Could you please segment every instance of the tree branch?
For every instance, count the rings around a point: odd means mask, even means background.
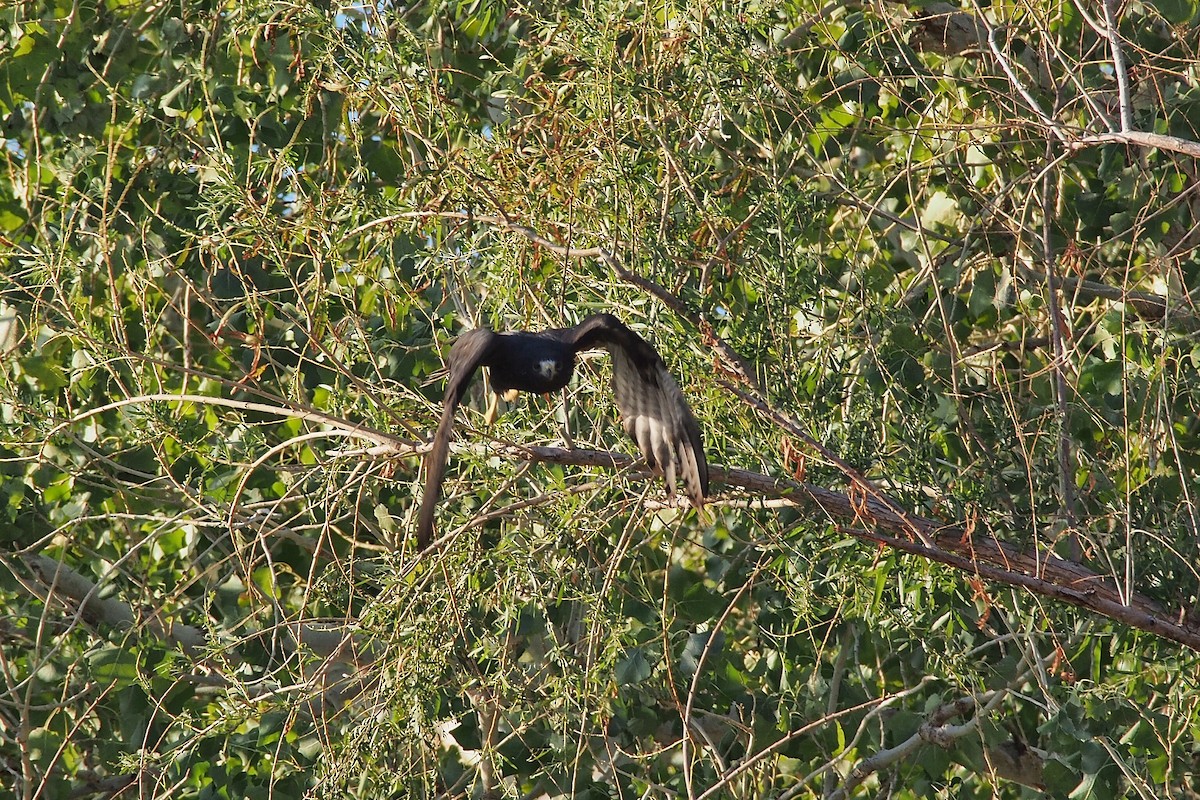
[[[1069,333],[1059,291],[1060,283],[1053,243],[1053,213],[1059,197],[1053,196],[1059,183],[1052,179],[1052,172],[1046,169],[1042,176],[1041,198],[1042,214],[1041,256],[1048,272],[1047,297],[1050,313],[1050,336],[1054,358],[1051,363],[1053,392],[1058,424],[1058,440],[1057,447],[1060,497],[1060,510],[1070,531],[1070,556],[1075,562],[1081,558],[1082,550],[1076,525],[1076,504],[1070,433],[1070,409],[1068,403],[1069,393],[1066,376],[1067,355],[1064,337]],[[1046,144],[1046,160],[1052,161],[1052,143],[1048,140]]]
[[[1063,560],[1051,552],[1026,553],[989,535],[976,537],[974,526],[946,523],[910,514],[840,459],[830,459],[852,480],[851,494],[842,494],[797,481],[774,478],[742,470],[710,468],[710,479],[769,496],[817,506],[832,518],[850,524],[845,533],[948,565],[983,578],[1026,589],[1099,614],[1132,627],[1152,632],[1200,651],[1200,628],[1186,623],[1182,613],[1177,623],[1169,620],[1160,606],[1142,595],[1132,595],[1127,604],[1110,580],[1076,563]],[[706,320],[664,288],[625,269],[618,259],[604,247],[577,248],[550,241],[528,226],[517,223],[501,210],[498,216],[481,216],[462,212],[428,211],[405,212],[358,227],[350,235],[389,221],[434,217],[477,221],[510,230],[565,258],[597,258],[612,268],[621,279],[643,288],[699,327],[733,373],[761,395],[753,371],[730,345],[714,335]],[[633,458],[609,452],[492,444],[488,451],[505,457],[562,464],[627,469],[634,465]],[[725,384],[749,404],[829,458],[831,454],[786,417],[781,416],[761,400]],[[871,531],[857,528],[864,521],[875,527]],[[412,446],[402,446],[393,452],[413,452]]]
[[[847,524],[842,530],[851,536],[942,563],[999,583],[1021,587],[1163,637],[1200,651],[1200,628],[1186,622],[1181,613],[1178,622],[1172,622],[1161,607],[1144,596],[1133,594],[1127,603],[1107,578],[1049,553],[1026,553],[992,536],[975,536],[974,526],[950,524],[908,513],[882,494],[858,489],[849,495],[791,479],[777,478],[745,470],[711,467],[711,480],[744,489],[761,497],[783,498],[797,505],[820,509],[833,519]],[[455,445],[456,450],[483,448],[486,453],[512,459],[633,471],[649,478],[650,472],[642,463],[626,455],[605,451],[497,444],[485,445]],[[325,415],[302,410],[291,412],[293,416],[329,424],[376,444],[360,454],[381,455],[388,454],[419,455],[428,447],[364,426],[355,426]],[[217,404],[287,415],[287,409],[199,396],[151,395],[112,404],[106,408],[142,401],[164,400]],[[81,420],[99,412],[100,408],[76,416]],[[340,456],[353,455],[352,451],[338,451]],[[859,528],[866,521],[873,529]]]
[[[1200,142],[1162,134],[1132,130],[1104,133],[1084,136],[1067,143],[1067,147],[1072,150],[1078,150],[1093,146],[1112,143],[1125,144],[1176,152],[1195,158],[1200,158]]]
[[[830,796],[830,800],[845,800],[869,776],[899,761],[927,743],[931,743],[948,750],[957,739],[975,730],[982,719],[994,710],[1007,695],[1008,691],[991,691],[975,696],[967,696],[938,707],[917,730],[906,741],[861,760],[854,767],[844,785]],[[948,725],[949,720],[966,714],[974,708],[976,714],[960,725]]]
[[[844,493],[788,478],[778,478],[747,470],[712,465],[709,480],[763,497],[785,500],[797,507],[823,512],[845,535],[950,566],[963,572],[1001,584],[1020,587],[1162,637],[1200,652],[1200,628],[1186,621],[1182,612],[1175,623],[1164,609],[1151,599],[1135,593],[1126,602],[1110,579],[1049,552],[1027,552],[987,534],[980,534],[975,525],[943,522],[894,508],[894,502],[856,493]],[[651,473],[642,461],[618,452],[498,443],[473,444],[455,443],[453,450],[516,460],[610,469],[628,472],[650,479]],[[420,455],[428,446],[413,446],[400,443],[374,447],[361,451],[342,451],[339,456]],[[914,530],[921,533],[914,541]]]
[[[1068,276],[1051,276],[1022,265],[1018,261],[1018,269],[1021,275],[1031,280],[1052,285],[1053,280],[1065,293],[1076,294],[1092,299],[1100,299],[1127,304],[1139,316],[1145,319],[1158,321],[1186,332],[1200,331],[1200,316],[1182,303],[1172,303],[1166,297],[1154,293],[1127,289],[1095,281]]]
[[[26,567],[37,580],[36,584],[24,580],[25,587],[47,603],[56,599],[75,608],[82,619],[90,625],[126,630],[135,626],[137,618],[131,606],[120,599],[99,597],[99,588],[94,582],[54,558],[33,553],[22,558]],[[207,637],[201,629],[181,623],[169,623],[156,616],[148,620],[148,628],[157,638],[177,644],[189,655],[197,655],[207,643]]]
[[[1105,33],[1109,41],[1115,75],[1118,83],[1120,122],[1121,132],[1129,132],[1133,129],[1132,105],[1127,68],[1117,20],[1114,0],[1103,0],[1103,8],[1105,19]]]

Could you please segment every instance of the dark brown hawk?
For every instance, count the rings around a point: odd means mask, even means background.
[[[418,545],[424,550],[433,539],[435,510],[446,466],[455,412],[475,371],[481,366],[489,367],[490,390],[511,400],[518,391],[548,393],[564,388],[572,377],[577,352],[599,348],[607,349],[612,358],[615,397],[625,431],[635,440],[652,470],[663,476],[669,495],[673,495],[677,477],[681,479],[692,504],[701,509],[708,490],[708,472],[699,427],[686,401],[656,350],[611,314],[595,314],[576,326],[535,332],[519,331],[498,333],[482,328],[458,336],[448,355],[449,373],[440,421],[426,460],[426,482],[418,522]],[[494,417],[494,404],[489,409],[489,418]]]

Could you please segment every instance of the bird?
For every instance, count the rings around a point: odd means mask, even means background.
[[[578,352],[601,348],[608,351],[613,361],[613,387],[624,430],[634,439],[652,471],[663,476],[669,496],[674,496],[676,478],[681,478],[687,495],[696,509],[703,509],[708,489],[708,469],[700,430],[693,413],[658,352],[650,344],[610,313],[597,313],[570,327],[531,331],[496,332],[482,327],[458,335],[447,356],[449,371],[439,423],[425,459],[426,479],[417,526],[418,549],[425,550],[433,539],[435,511],[447,463],[455,413],[476,370],[482,366],[488,368],[488,382],[492,392],[485,420],[494,423],[500,395],[511,402],[520,391],[545,394],[565,388],[572,377]]]

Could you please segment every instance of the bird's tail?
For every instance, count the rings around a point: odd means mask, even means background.
[[[433,448],[425,455],[426,481],[417,526],[417,539],[419,550],[425,550],[430,544],[433,537],[435,512],[448,460],[449,444],[457,402],[445,404],[433,442]]]

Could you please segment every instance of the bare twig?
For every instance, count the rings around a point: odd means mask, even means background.
[[[689,749],[695,725],[693,718],[696,701],[705,664],[710,655],[714,639],[723,628],[727,619],[743,596],[753,586],[765,564],[765,560],[761,559],[759,563],[731,598],[721,616],[709,629],[710,633],[697,661],[688,690],[682,716],[684,731],[682,750],[686,784],[689,797],[694,797],[693,779]],[[722,764],[720,768],[725,771],[726,767]]]
[[[1033,94],[1016,73],[1008,57],[998,44],[997,35],[1000,29],[992,24],[976,2],[975,9],[977,21],[987,32],[987,46],[1016,92],[1053,138],[1072,151],[1105,144],[1117,143],[1177,152],[1195,158],[1200,158],[1200,142],[1169,135],[1133,130],[1132,95],[1130,88],[1128,70],[1116,17],[1115,0],[1103,0],[1105,23],[1102,25],[1088,14],[1085,3],[1074,3],[1077,9],[1092,28],[1109,40],[1116,79],[1118,84],[1119,130],[1112,130],[1113,123],[1104,113],[1097,113],[1107,132],[1080,136],[1065,127],[1044,110]],[[1085,98],[1095,113],[1100,110],[1084,92]]]
[[[1104,133],[1084,136],[1067,143],[1067,147],[1072,150],[1078,150],[1093,146],[1116,143],[1176,152],[1195,158],[1200,158],[1200,142],[1162,134],[1132,130]]]
[[[807,446],[814,450],[844,473],[851,481],[852,487],[863,492],[888,508],[902,521],[907,520],[907,515],[897,502],[888,497],[854,467],[810,436],[796,420],[772,407],[763,398],[750,395],[723,381],[720,381],[724,386],[752,408],[792,435],[804,441]],[[907,533],[930,548],[935,545],[917,525],[906,525]]]
[[[1007,695],[1007,691],[991,691],[975,696],[964,697],[942,705],[930,714],[929,718],[904,742],[863,759],[856,764],[843,785],[830,796],[830,800],[842,800],[851,796],[856,788],[872,774],[889,767],[926,744],[933,744],[947,749],[958,739],[974,731],[982,719],[995,709]],[[960,725],[947,725],[951,718],[963,716],[974,709],[976,714]]]
[[[271,414],[283,417],[323,423],[348,435],[355,436],[379,444],[392,444],[402,439],[364,426],[348,423],[343,419],[311,409],[291,408],[203,395],[156,393],[129,397],[82,412],[55,427],[47,436],[47,440],[63,430],[80,422],[114,409],[155,402],[180,403],[221,406],[240,410]]]
[[[887,708],[924,689],[925,685],[930,678],[920,680],[916,685],[884,697],[875,698],[831,714],[827,714],[808,724],[789,732],[761,750],[743,759],[698,797],[698,800],[705,800],[727,790],[731,783],[740,776],[753,768],[759,763],[798,738],[808,735],[826,725],[852,713],[866,712],[867,717],[877,716]]]
[[[1128,304],[1139,317],[1162,322],[1172,327],[1191,332],[1200,330],[1200,317],[1181,303],[1171,303],[1167,297],[1149,292],[1131,290],[1095,281],[1068,276],[1056,276],[1056,280],[1064,292],[1086,298],[1095,298]],[[1049,274],[1037,271],[1018,263],[1019,272],[1028,279],[1048,284],[1052,279]]]
[[[1006,54],[1002,51],[997,41],[998,28],[992,25],[977,3],[975,3],[976,16],[978,21],[986,31],[988,47],[1013,87],[1024,101],[1027,106],[1054,137],[1066,143],[1070,138],[1066,131],[1047,113],[1016,73]]]
[[[1118,84],[1120,119],[1120,129],[1123,134],[1132,130],[1133,126],[1132,111],[1132,103],[1127,68],[1117,20],[1114,0],[1103,0],[1103,8],[1105,19],[1105,32],[1109,41],[1115,75]]]
[[[1048,171],[1043,174],[1041,192],[1042,230],[1041,243],[1042,259],[1047,270],[1047,297],[1050,310],[1050,335],[1054,356],[1052,364],[1054,395],[1058,418],[1058,463],[1061,511],[1070,531],[1070,553],[1072,560],[1078,561],[1082,554],[1077,533],[1074,529],[1076,520],[1074,474],[1071,464],[1072,458],[1066,370],[1067,359],[1064,337],[1067,333],[1067,324],[1062,309],[1062,300],[1060,296],[1057,262],[1052,239],[1052,224],[1057,198],[1052,196],[1055,184],[1052,173]],[[1051,158],[1052,142],[1046,141],[1047,161]]]

